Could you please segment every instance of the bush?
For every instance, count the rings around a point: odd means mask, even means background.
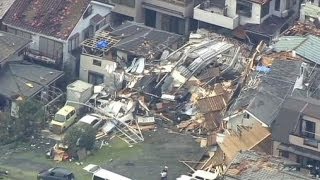
[[[85,124],[76,124],[74,125],[68,129],[65,135],[63,142],[66,146],[67,145],[70,152],[72,154],[76,153],[77,151],[84,148],[87,150],[92,150],[94,146],[95,142],[96,135],[96,131],[89,125]]]

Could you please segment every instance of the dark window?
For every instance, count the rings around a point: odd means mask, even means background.
[[[270,5],[270,1],[266,3],[261,6],[261,18],[264,17],[269,14]]]
[[[78,33],[74,35],[69,39],[68,46],[68,51],[70,52],[75,49],[79,47],[79,33]]]
[[[32,38],[32,34],[27,32],[23,31],[8,27],[7,30],[7,32],[20,36],[25,38],[30,39]]]
[[[237,2],[237,14],[248,17],[251,17],[252,15],[252,3],[244,1],[240,1],[242,0],[238,1]]]
[[[280,151],[280,156],[285,158],[289,158],[289,152],[285,151]]]
[[[94,85],[98,85],[104,83],[104,76],[102,74],[91,72],[89,72],[88,75],[88,79],[89,83],[93,84]]]
[[[275,9],[276,11],[280,11],[280,6],[281,0],[276,0],[275,3]]]
[[[93,65],[100,66],[101,68],[101,61],[97,60],[93,60]]]
[[[93,11],[93,9],[91,5],[87,8],[87,9],[83,16],[83,20],[84,19],[91,15]]]
[[[313,138],[314,140],[315,136],[315,122],[304,120],[303,123],[303,130],[304,136],[308,138]]]

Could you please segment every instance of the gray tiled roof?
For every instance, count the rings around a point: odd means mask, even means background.
[[[28,97],[32,96],[39,92],[43,87],[50,84],[58,78],[62,76],[63,72],[53,69],[33,64],[27,62],[19,63],[12,63],[14,62],[8,64],[7,68],[0,74],[0,94],[6,97],[10,98],[18,95]]]
[[[120,42],[115,45],[114,44],[114,48],[140,56],[145,56],[150,54],[155,55],[163,52],[163,50],[180,40],[181,36],[177,34],[155,29],[135,22],[128,21],[111,32],[111,35],[121,37]]]
[[[0,5],[0,19],[4,18],[3,17],[7,12],[14,2],[16,0],[1,0]]]
[[[5,32],[0,31],[0,63],[5,60],[10,56],[17,52],[19,50],[26,46],[27,44],[31,42],[31,40],[21,37]]]
[[[295,81],[299,74],[300,70],[301,62],[297,61],[275,60],[271,68],[271,72],[265,75],[261,78],[262,82],[258,85],[257,93],[251,101],[246,110],[259,120],[265,124],[270,126],[272,122],[275,118],[284,100],[287,96],[291,95]]]
[[[255,179],[260,180],[285,180],[289,179],[291,180],[295,180],[312,179],[302,172],[296,171],[288,167],[293,166],[297,166],[298,164],[290,161],[262,153],[254,151],[248,150],[250,151],[244,151],[239,153],[231,163],[229,167],[226,172],[226,176],[225,179],[232,179],[251,180]]]

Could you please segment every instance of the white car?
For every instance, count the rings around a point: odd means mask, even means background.
[[[86,115],[80,119],[77,123],[78,124],[87,124],[91,126],[95,129],[100,129],[106,122],[107,121],[100,116],[101,115],[95,114],[90,114]]]

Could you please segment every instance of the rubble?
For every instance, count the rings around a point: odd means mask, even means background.
[[[199,29],[197,33],[191,34],[188,42],[175,50],[169,48],[163,51],[160,56],[137,56],[130,60],[117,59],[117,67],[110,71],[110,75],[123,74],[120,82],[121,86],[117,86],[111,83],[103,84],[94,87],[94,94],[87,103],[95,111],[103,115],[108,123],[108,130],[98,132],[97,139],[102,140],[108,138],[109,132],[117,136],[131,145],[143,141],[142,131],[156,131],[158,126],[166,125],[172,133],[190,134],[202,142],[198,145],[209,148],[218,147],[217,138],[219,133],[223,132],[223,123],[222,119],[228,108],[236,91],[238,84],[245,74],[244,72],[248,67],[248,57],[252,48],[235,40]],[[222,164],[224,156],[220,148],[212,152],[198,169],[213,172]],[[94,54],[101,57],[108,56],[108,51],[117,46],[120,37],[108,38],[112,42],[107,49],[99,50]],[[91,49],[83,42],[85,54],[90,53]],[[103,40],[103,34],[113,34],[100,32],[96,38]],[[223,168],[219,167],[221,173]]]

